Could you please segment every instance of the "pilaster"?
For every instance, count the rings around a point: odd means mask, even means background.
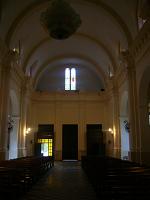
[[[31,81],[29,77],[26,77],[22,83],[21,92],[20,110],[20,129],[18,139],[18,157],[22,157],[26,156],[26,137],[27,115],[28,106],[29,106],[30,97]]]
[[[11,76],[12,64],[14,57],[14,55],[12,51],[8,50],[3,57],[2,59],[1,57],[1,71],[0,88],[0,159],[7,159],[8,157],[8,151],[7,147],[8,137],[8,112],[9,96],[10,78]]]
[[[114,78],[113,85],[113,104],[114,108],[113,113],[113,127],[114,143],[114,156],[118,158],[122,157],[121,156],[121,143],[120,128],[119,123],[120,125],[119,120],[119,97],[118,86],[116,81]]]
[[[130,129],[130,142],[131,156],[131,160],[138,162],[140,162],[140,152],[141,150],[139,130],[138,112],[137,99],[137,93],[136,78],[135,61],[132,55],[129,51],[126,51],[122,53],[124,58],[126,71],[127,71],[128,88],[129,96],[129,111]]]

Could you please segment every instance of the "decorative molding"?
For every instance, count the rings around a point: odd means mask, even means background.
[[[11,71],[11,76],[12,80],[16,82],[18,86],[19,85],[20,86],[22,81],[24,81],[25,77],[25,75],[21,67],[16,63],[15,63],[12,70]]]
[[[117,82],[118,88],[120,88],[124,83],[127,79],[127,68],[126,67],[122,67],[120,66],[116,72],[115,76],[114,77]]]
[[[88,93],[84,92],[76,93],[57,92],[53,93],[43,92],[33,92],[32,95],[32,101],[37,102],[48,102],[46,103],[55,102],[70,102],[68,101],[75,102],[94,102],[92,103],[99,102],[105,102],[108,98],[107,94],[103,94],[103,91],[100,95],[100,93]]]
[[[150,49],[150,20],[147,20],[140,31],[139,32],[139,33],[133,42],[130,48],[129,49],[130,53],[132,54],[136,61],[137,63],[139,59],[140,61],[140,59],[146,51],[149,47]]]
[[[2,52],[4,52],[1,58],[2,71],[3,70],[7,70],[5,71],[10,70],[16,65],[18,58],[16,57],[19,57],[15,54],[17,53],[12,50],[8,49],[5,51],[5,48],[4,51]]]

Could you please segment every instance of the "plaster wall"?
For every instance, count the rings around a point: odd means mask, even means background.
[[[60,161],[62,152],[62,124],[78,124],[78,159],[82,159],[80,157],[86,153],[86,124],[103,124],[103,130],[107,128],[108,124],[107,120],[106,106],[107,106],[106,102],[107,102],[105,95],[93,94],[92,95],[88,94],[39,94],[35,93],[32,98],[32,103],[30,109],[30,116],[29,125],[32,129],[32,133],[28,136],[30,141],[33,140],[34,142],[34,135],[38,128],[38,124],[54,124],[55,138],[55,159]]]

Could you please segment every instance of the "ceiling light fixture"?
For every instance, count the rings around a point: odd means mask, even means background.
[[[47,9],[46,11],[41,13],[41,22],[43,26],[49,33],[49,34],[52,38],[60,40],[68,38],[70,36],[76,32],[77,28],[81,25],[81,21],[80,17],[69,4],[69,3],[63,0],[52,0],[50,5]]]

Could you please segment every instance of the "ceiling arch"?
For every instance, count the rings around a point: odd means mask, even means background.
[[[110,62],[111,65],[109,66],[112,68],[112,72],[116,70],[116,67],[117,65],[112,55],[111,54],[111,53],[107,47],[100,41],[99,41],[91,36],[88,35],[83,33],[76,33],[75,36],[79,37],[83,37],[88,38],[86,39],[93,41],[91,42],[95,43],[102,48],[107,55],[108,55]],[[32,56],[38,49],[39,48],[45,43],[48,41],[51,41],[51,39],[52,38],[49,37],[45,38],[38,43],[32,48],[25,61],[23,65],[24,72],[25,70],[26,72],[26,66],[27,68],[28,63]]]
[[[89,68],[97,73],[101,80],[104,86],[106,86],[106,82],[107,78],[105,74],[101,69],[97,63],[93,60],[88,58],[89,57],[85,57],[82,55],[71,55],[67,54],[69,55],[62,55],[58,57],[53,57],[53,58],[46,61],[41,65],[39,69],[36,73],[33,84],[35,88],[40,77],[44,71],[48,68],[53,67],[53,65],[64,65],[66,59],[69,60],[69,64],[71,65],[71,64],[75,65],[79,65],[83,63]],[[77,58],[78,60],[80,62],[77,62]],[[68,66],[67,64],[66,66]]]
[[[109,0],[67,0],[80,16],[82,21],[81,25],[75,34],[65,40],[55,40],[47,35],[40,23],[40,14],[47,9],[48,5],[51,0],[26,0],[21,4],[20,0],[14,0],[13,4],[11,0],[6,1],[2,0],[5,4],[6,11],[11,10],[7,17],[1,19],[6,21],[2,23],[3,29],[3,33],[0,33],[0,37],[4,39],[10,49],[20,47],[20,62],[24,71],[28,76],[32,70],[33,81],[36,82],[41,73],[53,64],[56,58],[61,65],[63,55],[67,65],[69,58],[77,60],[80,67],[84,61],[89,67],[93,66],[94,70],[97,70],[100,78],[105,83],[109,76],[111,74],[115,75],[117,68],[119,68],[119,53],[120,47],[126,50],[136,35],[137,27],[137,20],[136,16],[137,12],[137,0],[130,1],[116,0],[113,3]]]
[[[11,38],[11,37],[15,31],[17,27],[25,17],[27,15],[33,11],[33,9],[39,9],[38,7],[42,5],[43,4],[48,2],[48,0],[40,0],[36,2],[33,2],[29,5],[22,11],[21,10],[21,14],[16,17],[13,22],[6,35],[6,36],[5,40],[7,45],[9,46]],[[102,7],[104,9],[112,16],[122,29],[123,30],[125,34],[129,44],[132,40],[132,36],[127,26],[119,15],[113,9],[103,2],[102,1],[94,0],[92,3]],[[91,0],[83,0],[86,2],[90,2],[91,4]]]

